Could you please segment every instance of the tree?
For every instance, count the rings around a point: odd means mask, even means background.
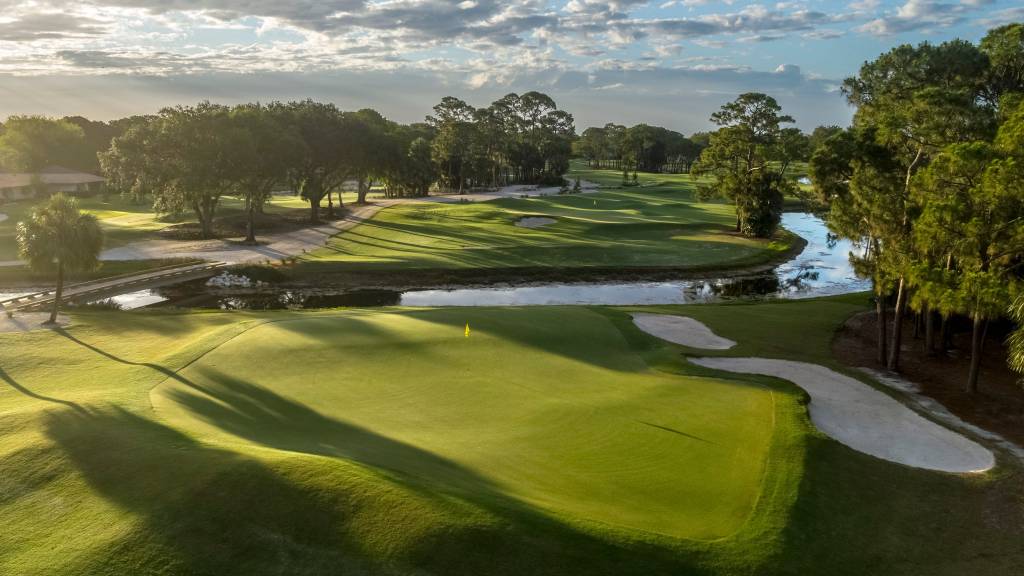
[[[349,163],[351,174],[357,181],[357,204],[365,204],[370,182],[373,177],[382,175],[386,161],[385,152],[395,153],[388,148],[390,134],[394,129],[394,124],[373,109],[363,109],[353,113],[348,127],[351,155]]]
[[[235,107],[231,112],[231,119],[236,128],[248,134],[248,145],[240,148],[236,153],[239,164],[239,179],[236,184],[235,192],[244,200],[247,217],[246,242],[255,245],[255,216],[260,207],[271,197],[274,187],[286,181],[289,169],[300,162],[306,153],[305,145],[296,128],[288,123],[286,109],[280,105],[263,106],[259,104],[248,104]]]
[[[574,153],[586,159],[588,163],[591,167],[600,167],[600,161],[608,159],[608,149],[605,129],[598,127],[590,127],[583,131],[580,137],[574,144]]]
[[[849,255],[857,275],[871,279],[875,295],[878,337],[877,344],[877,358],[880,365],[888,361],[886,298],[892,287],[889,241],[903,225],[899,206],[900,196],[891,193],[900,186],[899,167],[889,150],[878,143],[873,128],[854,128],[829,137],[811,156],[810,173],[819,201],[828,209],[827,220],[830,230],[842,237],[847,238],[863,250]]]
[[[915,261],[924,256],[913,252],[917,245],[911,241],[916,209],[910,191],[913,176],[927,165],[932,156],[943,147],[953,143],[985,138],[991,135],[995,119],[992,108],[983,99],[988,58],[970,43],[957,40],[936,46],[925,42],[917,46],[902,45],[863,65],[856,76],[844,80],[843,90],[849,103],[857,107],[853,124],[864,134],[871,134],[878,144],[888,150],[892,161],[887,164],[893,172],[877,181],[890,183],[890,188],[879,188],[876,183],[866,183],[883,197],[885,201],[868,203],[884,205],[889,212],[899,216],[900,226],[883,226],[887,235],[874,238],[881,252],[875,262],[890,268],[888,273],[896,278],[897,292],[894,314],[892,338],[887,365],[892,371],[899,368],[903,319],[913,281],[909,274]],[[927,301],[917,298],[922,307],[928,307]]]
[[[976,393],[987,320],[1003,315],[1010,305],[1018,283],[1012,271],[1024,256],[1024,172],[1018,163],[1024,156],[1020,151],[1024,141],[1020,136],[1004,138],[1001,132],[997,147],[984,142],[955,144],[945,148],[915,180],[915,192],[920,198],[923,210],[915,230],[915,239],[923,249],[937,246],[950,256],[955,268],[935,266],[924,260],[919,274],[944,311],[965,314],[972,319],[972,349],[970,371],[966,388],[968,392]],[[1024,113],[1019,118],[1024,125]]]
[[[1009,309],[1010,316],[1017,323],[1017,328],[1010,336],[1008,340],[1009,348],[1009,364],[1012,369],[1021,374],[1024,374],[1024,295],[1020,295]]]
[[[988,57],[990,65],[986,79],[986,96],[991,104],[1002,108],[1011,109],[1024,98],[1024,23],[1013,23],[989,30],[979,45],[980,50]],[[1002,102],[1008,96],[1010,101]]]
[[[212,238],[214,217],[222,195],[238,190],[241,181],[250,176],[247,169],[254,164],[255,153],[250,133],[232,119],[229,107],[203,102],[193,107],[181,106],[163,109],[152,121],[132,127],[124,136],[115,138],[110,151],[100,158],[104,168],[119,186],[142,187],[154,196],[154,206],[158,211],[175,212],[193,211],[198,221],[202,238]]]
[[[711,137],[709,146],[703,150],[692,171],[695,175],[712,174],[717,178],[714,183],[702,188],[702,195],[716,195],[730,199],[736,207],[736,230],[750,236],[769,237],[774,233],[780,220],[784,193],[791,190],[793,186],[784,176],[791,158],[786,157],[793,146],[781,146],[783,132],[780,124],[793,122],[792,117],[781,114],[781,108],[774,98],[760,93],[741,94],[735,101],[723,105],[719,111],[712,114],[711,120],[721,127]]]
[[[808,137],[809,141],[809,148],[812,153],[826,141],[833,136],[844,131],[842,127],[835,125],[822,125],[815,128]]]
[[[427,117],[427,122],[436,130],[437,134],[432,143],[432,157],[441,171],[441,186],[450,190],[455,189],[461,194],[466,181],[466,167],[469,162],[469,147],[473,138],[475,109],[462,100],[452,97],[444,97],[440,103],[433,108],[435,115]]]
[[[13,171],[36,173],[51,165],[59,165],[80,169],[89,169],[91,165],[83,165],[83,158],[88,158],[88,150],[82,129],[71,122],[38,116],[13,116],[8,119],[0,136],[0,167]]]
[[[27,220],[18,223],[16,235],[20,258],[25,259],[33,270],[41,272],[56,272],[56,284],[55,295],[48,323],[56,323],[63,294],[65,272],[94,270],[99,264],[98,258],[102,248],[103,234],[95,215],[80,213],[76,199],[57,193],[44,203],[34,208]]]
[[[349,173],[350,148],[351,142],[346,133],[348,124],[343,114],[333,105],[306,100],[285,105],[287,122],[294,126],[305,145],[303,157],[289,172],[289,177],[296,189],[310,204],[310,222],[320,223],[319,215],[320,203],[327,194],[340,186]]]
[[[63,117],[62,121],[78,126],[83,132],[83,144],[80,148],[81,156],[68,165],[91,172],[95,172],[101,169],[98,158],[99,154],[108,150],[113,138],[122,134],[129,124],[122,122],[109,123],[100,121],[93,121],[80,116]]]

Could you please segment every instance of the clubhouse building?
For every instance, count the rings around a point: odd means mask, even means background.
[[[98,193],[102,190],[105,181],[103,177],[58,166],[50,166],[37,173],[18,173],[0,172],[0,201],[8,201],[25,199],[45,194],[49,195],[61,192],[72,195],[87,196]]]

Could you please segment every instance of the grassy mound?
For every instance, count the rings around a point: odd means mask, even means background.
[[[495,317],[491,312],[442,310],[402,313],[370,313],[282,321],[256,327],[208,353],[153,392],[155,412],[177,427],[204,441],[245,442],[289,451],[350,459],[463,496],[524,503],[561,515],[676,537],[714,539],[734,533],[749,514],[759,492],[773,421],[772,396],[765,388],[704,378],[684,378],[652,371],[606,318],[589,310],[566,309],[558,313],[520,308]],[[471,337],[463,336],[466,321],[471,324]]]
[[[1008,574],[1024,562],[1024,490],[1019,467],[1005,461],[991,474],[967,477],[910,469],[859,454],[813,431],[796,387],[766,378],[722,375],[682,362],[679,349],[636,331],[624,310],[593,308],[536,309],[406,310],[249,313],[79,313],[70,329],[0,335],[0,573],[27,575],[132,574],[497,574],[501,575],[646,574]],[[775,356],[830,364],[828,342],[835,325],[864,304],[858,296],[802,302],[660,308],[668,313],[692,315],[740,345],[727,354]]]

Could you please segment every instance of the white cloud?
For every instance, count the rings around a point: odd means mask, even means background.
[[[930,0],[908,0],[894,11],[891,11],[856,28],[857,31],[877,36],[888,36],[916,30],[936,30],[948,28],[965,21],[970,12],[993,3],[993,0],[961,0],[955,3]]]

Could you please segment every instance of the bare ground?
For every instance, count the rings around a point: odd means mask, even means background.
[[[970,331],[960,331],[954,334],[954,347],[948,354],[931,357],[927,355],[923,338],[913,338],[913,321],[908,319],[904,329],[904,341],[901,350],[900,376],[918,385],[923,395],[933,398],[962,420],[998,434],[1019,445],[1024,445],[1024,388],[1019,381],[1020,377],[1006,366],[1007,350],[999,331],[991,331],[985,345],[979,382],[980,392],[972,396],[964,391],[969,370],[970,354]],[[884,368],[876,362],[876,319],[872,311],[852,317],[837,333],[832,348],[834,356],[842,362],[853,367]]]

